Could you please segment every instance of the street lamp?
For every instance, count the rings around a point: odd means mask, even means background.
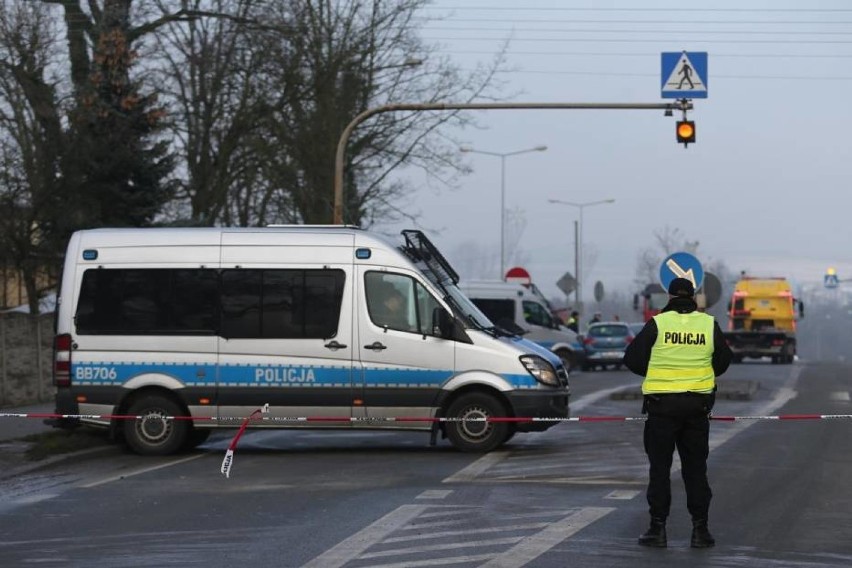
[[[505,163],[507,157],[534,152],[542,152],[547,150],[547,146],[540,145],[535,147],[521,150],[503,153],[477,150],[469,147],[460,147],[460,151],[466,153],[474,153],[492,156],[500,158],[501,162],[501,213],[500,236],[500,273],[499,278],[503,280],[505,273],[505,219],[506,215],[505,210]]]
[[[582,249],[583,240],[582,238],[583,224],[583,212],[584,208],[596,205],[615,203],[615,199],[608,199],[596,201],[579,203],[566,201],[557,199],[547,199],[551,203],[573,206],[579,209],[579,218],[578,235],[576,240],[575,259],[575,268],[577,284],[576,289],[576,300],[577,308],[580,309],[582,305]]]

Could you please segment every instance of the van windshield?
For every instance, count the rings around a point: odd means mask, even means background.
[[[455,284],[446,283],[442,288],[452,300],[451,304],[454,310],[459,311],[455,315],[463,320],[466,325],[481,328],[490,329],[496,327],[489,319],[471,300],[467,298]]]
[[[459,276],[445,258],[421,231],[413,230],[404,230],[405,244],[400,248],[401,252],[407,256],[427,279],[440,290],[444,291],[444,296],[454,312],[454,316],[463,322],[466,327],[482,329],[495,334],[501,334],[505,333],[498,329],[461,291],[458,287]]]

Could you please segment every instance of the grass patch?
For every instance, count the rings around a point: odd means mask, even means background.
[[[39,461],[54,455],[74,452],[110,443],[107,430],[79,427],[73,430],[57,430],[49,432],[29,435],[21,439],[31,444],[24,454],[29,461]]]

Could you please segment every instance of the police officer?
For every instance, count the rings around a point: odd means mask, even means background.
[[[566,326],[567,327],[576,333],[579,333],[579,314],[576,310],[571,312],[571,314]]]
[[[638,538],[640,546],[667,547],[666,524],[671,502],[670,471],[675,447],[680,456],[689,512],[693,523],[691,542],[693,548],[714,547],[715,540],[708,529],[708,514],[712,493],[708,482],[706,462],[709,452],[709,415],[715,400],[715,378],[727,371],[732,355],[719,326],[712,316],[697,311],[694,286],[690,280],[676,277],[668,288],[669,301],[660,314],[651,319],[629,345],[625,352],[624,363],[631,371],[646,378],[642,382],[643,410],[647,415],[644,432],[644,445],[650,466],[647,493],[651,520],[649,530]]]

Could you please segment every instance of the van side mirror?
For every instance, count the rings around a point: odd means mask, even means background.
[[[432,320],[432,334],[437,337],[448,339],[453,337],[453,333],[455,321],[452,315],[447,312],[443,307],[437,307],[433,309]]]

